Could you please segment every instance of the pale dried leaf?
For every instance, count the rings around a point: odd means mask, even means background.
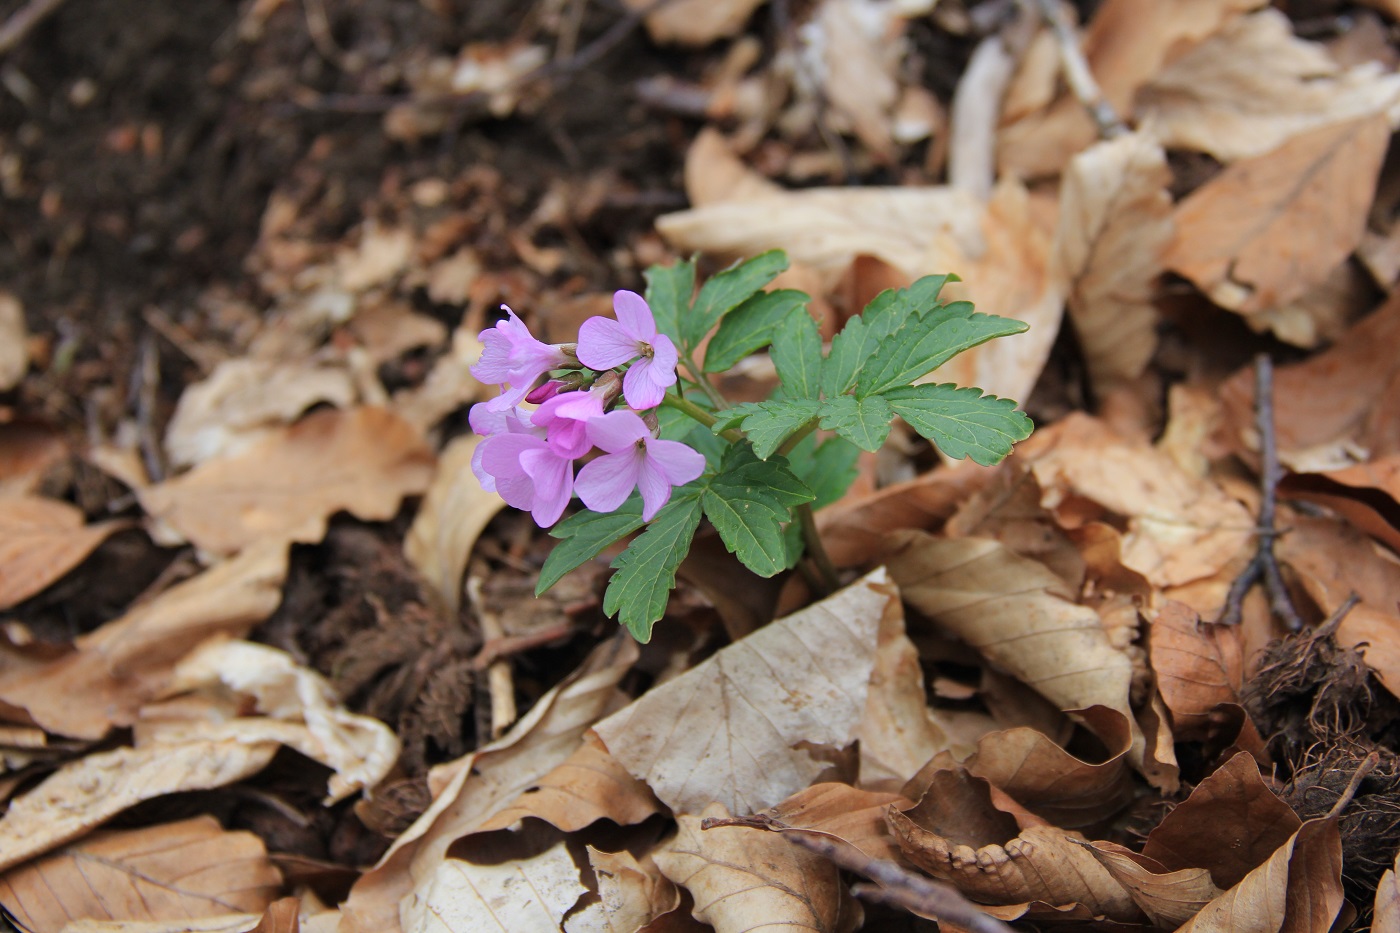
[[[362,291],[371,287],[383,284],[401,272],[407,266],[416,241],[410,230],[397,228],[382,228],[370,222],[362,227],[362,234],[358,247],[343,250],[336,259],[341,286],[352,292]]]
[[[695,46],[705,46],[718,39],[734,36],[741,31],[755,9],[763,4],[764,0],[679,0],[653,8],[652,0],[624,0],[626,6],[635,11],[650,11],[645,22],[650,37],[656,42]]]
[[[323,365],[307,359],[284,361],[246,357],[222,361],[206,379],[186,386],[167,429],[164,446],[173,466],[183,467],[238,453],[321,402],[340,408],[348,408],[356,401],[357,393],[350,371],[340,366]]]
[[[78,920],[63,926],[59,933],[251,933],[260,919],[258,914],[222,914],[211,918],[150,921],[108,921]]]
[[[1211,880],[1210,873],[1202,868],[1165,872],[1158,863],[1111,843],[1098,842],[1090,844],[1089,850],[1127,891],[1155,925],[1165,929],[1174,929],[1194,916],[1200,909],[1223,893]]]
[[[317,411],[296,424],[276,431],[237,455],[212,460],[179,477],[139,492],[147,513],[169,525],[201,549],[214,554],[232,554],[260,539],[305,542],[320,541],[330,515],[343,509],[367,521],[391,519],[404,496],[424,492],[431,480],[434,458],[419,432],[404,420],[384,409],[364,407],[347,411],[329,410]]]
[[[1225,162],[1256,157],[1274,150],[1291,138],[1335,123],[1377,117],[1383,122],[1396,116],[1395,108],[1400,102],[1400,75],[1387,74],[1379,62],[1348,69],[1341,69],[1322,46],[1296,37],[1289,19],[1279,10],[1267,9],[1229,21],[1219,32],[1182,54],[1154,76],[1137,98],[1137,110],[1151,134],[1160,139],[1165,147],[1197,149]]]
[[[28,336],[25,324],[22,305],[14,295],[5,291],[0,291],[0,391],[7,391],[17,386],[27,371],[29,363],[28,350]]]
[[[455,616],[460,605],[463,574],[477,539],[490,521],[505,505],[498,494],[484,490],[471,468],[472,457],[482,437],[469,436],[455,439],[440,453],[435,477],[422,502],[404,543],[405,557],[433,587],[450,617]]]
[[[875,156],[888,159],[894,152],[892,118],[901,90],[896,76],[907,51],[901,35],[904,22],[892,5],[868,0],[823,0],[800,32],[810,73],[820,85],[825,102],[831,109],[826,116],[837,130],[850,130]]]
[[[1400,878],[1397,878],[1397,870],[1393,868],[1383,874],[1377,887],[1372,924],[1373,933],[1400,933]],[[1396,858],[1400,862],[1400,854]]]
[[[673,840],[655,852],[654,859],[666,876],[689,891],[695,903],[693,915],[720,933],[765,933],[786,930],[832,932],[842,929],[843,889],[836,866],[817,854],[791,844],[779,834],[743,827],[719,827],[701,831],[702,816],[682,815],[677,818],[679,833]],[[722,806],[714,803],[705,809],[703,817],[722,818],[728,815]]]
[[[713,801],[731,812],[748,814],[773,805],[812,782],[828,765],[811,746],[844,747],[854,739],[864,711],[875,658],[880,621],[888,603],[899,598],[881,569],[805,610],[778,621],[725,648],[682,675],[648,691],[635,702],[594,727],[611,754],[676,813],[696,813]]]
[[[1211,728],[1210,712],[1220,703],[1238,703],[1244,680],[1243,648],[1237,627],[1202,622],[1198,614],[1180,602],[1168,601],[1149,616],[1150,624],[1148,635],[1150,655],[1158,690],[1171,713],[1172,725],[1178,740],[1204,739]]]
[[[1134,133],[1094,145],[1071,160],[1062,179],[1059,222],[1055,240],[1055,258],[1061,278],[1069,284],[1067,306],[1092,380],[1101,392],[1115,383],[1140,376],[1155,350],[1157,313],[1153,301],[1155,281],[1163,271],[1162,257],[1173,233],[1171,197],[1166,189],[1172,178],[1161,146],[1144,134]]]
[[[281,887],[282,877],[269,861],[262,840],[248,832],[225,832],[212,817],[203,816],[185,821],[125,831],[102,832],[0,876],[0,902],[30,931],[58,930],[73,920],[159,921],[174,918],[202,918],[237,912],[257,912],[266,908]]]
[[[783,189],[747,165],[737,157],[723,135],[711,125],[701,129],[687,151],[684,169],[684,182],[686,194],[692,206],[697,207],[724,201],[747,201],[782,194]]]
[[[858,789],[842,783],[823,782],[804,789],[775,806],[756,815],[755,820],[763,826],[780,832],[797,831],[822,834],[852,847],[865,856],[878,861],[898,860],[899,850],[890,834],[884,815],[889,806],[911,807],[913,802],[896,793]]]
[[[81,509],[63,501],[27,495],[0,496],[0,609],[7,609],[40,592],[75,568],[105,539],[128,524],[119,520],[87,524]]]
[[[438,319],[417,311],[406,301],[387,299],[361,306],[347,326],[347,330],[354,335],[370,361],[376,366],[389,362],[419,348],[437,348],[445,342],[449,335],[447,327]],[[430,298],[436,302],[465,303],[465,297],[445,299],[432,295],[430,285]]]
[[[1167,266],[1195,282],[1216,304],[1247,316],[1295,300],[1323,281],[1360,243],[1390,133],[1386,119],[1376,116],[1329,125],[1289,139],[1275,150],[1235,163],[1193,193],[1175,211],[1176,237],[1166,257]]]
[[[563,841],[533,857],[511,860],[499,865],[479,865],[455,859],[444,860],[427,880],[418,886],[403,912],[403,933],[509,933],[559,930],[564,915],[587,889],[581,882],[579,870]]]
[[[609,854],[588,845],[587,853],[598,883],[598,898],[567,918],[564,927],[566,933],[636,933],[656,918],[677,909],[681,901],[679,891],[671,881],[662,875],[649,857],[643,865],[627,850]]]
[[[284,897],[267,906],[257,926],[247,933],[300,933],[300,903],[296,897]]]

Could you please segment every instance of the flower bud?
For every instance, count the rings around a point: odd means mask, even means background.
[[[555,396],[565,389],[566,385],[563,380],[556,379],[547,381],[529,392],[525,397],[526,403],[539,404]]]

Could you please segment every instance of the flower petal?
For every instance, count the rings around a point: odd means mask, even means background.
[[[649,522],[668,501],[671,495],[672,485],[667,479],[662,470],[648,457],[642,457],[638,472],[637,485],[641,492],[643,503],[642,519]]]
[[[574,482],[571,459],[558,456],[548,449],[534,449],[523,452],[520,456],[520,462],[524,471],[533,480],[535,488],[535,501],[531,511],[535,521],[541,528],[547,528],[557,522],[572,495]]]
[[[641,350],[638,340],[616,321],[600,317],[592,317],[583,322],[580,328],[576,351],[578,358],[585,366],[599,371],[613,368],[638,356]]]
[[[706,464],[705,458],[700,452],[681,442],[649,438],[646,442],[647,461],[662,473],[672,485],[682,485],[698,478],[704,471]]]
[[[651,342],[657,331],[653,313],[642,296],[629,290],[617,290],[614,295],[614,311],[618,321],[629,334],[641,341]]]
[[[610,453],[596,458],[581,468],[574,486],[579,496],[588,508],[598,512],[613,512],[626,500],[637,483],[638,473],[643,457],[636,450],[625,450],[619,453]]]
[[[658,367],[654,358],[643,358],[631,366],[624,376],[623,385],[624,396],[629,406],[637,410],[644,410],[656,407],[663,401],[667,387],[677,382],[674,367],[668,372]]]
[[[650,432],[641,418],[634,411],[616,410],[588,421],[588,436],[594,445],[611,454],[622,452],[634,447],[638,441],[651,436]]]

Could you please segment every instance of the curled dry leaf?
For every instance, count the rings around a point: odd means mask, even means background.
[[[579,869],[563,840],[533,857],[518,858],[494,865],[480,865],[456,859],[443,860],[403,907],[403,933],[499,933],[503,931],[558,931],[565,914],[587,889],[581,882]]]
[[[317,411],[296,424],[274,432],[238,454],[208,461],[186,474],[138,493],[148,514],[170,526],[202,550],[216,554],[232,554],[262,538],[306,543],[320,541],[330,515],[343,509],[367,521],[391,519],[404,496],[424,492],[431,481],[434,458],[419,432],[401,418],[384,409],[364,407],[347,411],[329,410]]]
[[[484,490],[471,469],[471,458],[482,437],[471,436],[455,439],[439,455],[437,471],[404,542],[404,553],[408,560],[433,587],[450,617],[455,617],[460,604],[463,575],[473,547],[484,528],[505,504],[498,494]]]
[[[676,910],[681,902],[679,889],[661,873],[649,856],[642,864],[627,850],[609,854],[588,845],[587,854],[597,880],[598,890],[595,900],[589,901],[567,918],[564,925],[565,933],[637,933],[657,918]]]
[[[1153,923],[1162,929],[1175,929],[1198,913],[1200,909],[1223,893],[1212,881],[1209,871],[1202,868],[1166,872],[1160,864],[1114,843],[1096,842],[1088,845],[1088,849],[1124,888]]]
[[[696,813],[713,801],[734,813],[751,813],[775,804],[810,783],[828,766],[814,747],[843,748],[855,739],[865,710],[876,653],[879,625],[888,604],[900,598],[881,569],[821,602],[766,627],[722,650],[682,675],[648,691],[635,702],[594,727],[613,757],[652,788],[659,799],[677,813]]]
[[[27,371],[29,363],[27,334],[22,305],[14,295],[6,291],[0,291],[0,392],[9,390],[17,386]]]
[[[1190,279],[1217,304],[1247,317],[1295,300],[1322,282],[1359,245],[1391,132],[1384,116],[1372,116],[1322,127],[1292,138],[1272,151],[1235,163],[1187,197],[1175,211],[1176,237],[1166,256],[1167,266]],[[1274,326],[1279,337],[1308,347],[1317,340],[1315,327],[1302,334]]]
[[[64,576],[84,560],[105,538],[129,524],[120,520],[86,524],[82,510],[66,502],[29,495],[0,496],[0,609],[7,609],[40,592]]]
[[[818,855],[788,842],[779,834],[744,827],[723,826],[701,831],[702,817],[721,819],[729,815],[720,804],[710,804],[701,815],[678,815],[678,836],[654,853],[655,861],[667,878],[689,891],[695,903],[693,916],[714,927],[717,933],[746,933],[774,929],[828,933],[851,928],[856,908],[846,895],[835,865]]]
[[[888,806],[912,806],[913,802],[896,793],[858,789],[846,784],[824,781],[800,791],[777,805],[749,818],[738,817],[735,822],[782,832],[796,831],[821,834],[853,847],[866,857],[881,861],[898,860],[900,852],[889,832],[884,815]]]
[[[1059,223],[1055,239],[1055,258],[1061,278],[1068,283],[1067,306],[1092,380],[1101,393],[1114,384],[1141,376],[1155,349],[1157,313],[1152,303],[1155,281],[1163,271],[1162,257],[1173,236],[1172,207],[1168,188],[1171,178],[1162,146],[1144,133],[1132,133],[1095,145],[1074,157],[1067,167],[1061,185]]]
[[[261,839],[248,832],[225,832],[210,815],[130,831],[100,832],[48,856],[0,875],[0,903],[29,931],[57,931],[73,920],[146,921],[209,917],[238,912],[255,913],[266,908],[281,887],[283,878],[269,860]]]
[[[1152,668],[1156,677],[1157,688],[1170,711],[1173,731],[1178,740],[1193,741],[1205,739],[1212,731],[1211,713],[1220,703],[1238,703],[1244,680],[1243,650],[1238,627],[1203,622],[1195,611],[1177,601],[1165,601],[1149,618],[1148,640]]]
[[[1126,654],[1112,646],[1094,609],[1076,604],[1073,594],[1063,581],[1038,562],[1015,555],[997,541],[973,538],[943,540],[918,531],[893,534],[894,549],[888,563],[891,576],[900,584],[905,600],[939,625],[969,643],[993,663],[1030,686],[1064,710],[1100,705],[1116,711],[1130,722],[1129,691],[1133,666]],[[1133,740],[1140,753],[1142,737]]]
[[[296,897],[286,897],[275,901],[267,907],[259,921],[248,933],[300,933],[300,903]]]

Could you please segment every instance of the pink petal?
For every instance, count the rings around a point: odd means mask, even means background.
[[[535,490],[535,501],[531,513],[539,527],[546,528],[557,522],[572,495],[573,479],[571,460],[557,456],[552,451],[545,449],[523,451],[520,457],[521,466],[534,482]]]
[[[583,456],[592,446],[589,440],[586,421],[563,418],[557,418],[548,428],[547,438],[550,449],[558,456],[571,460]]]
[[[614,295],[614,311],[618,320],[629,334],[641,341],[650,342],[657,332],[653,313],[642,296],[629,290],[617,290]]]
[[[656,334],[650,342],[653,349],[653,365],[664,371],[669,372],[673,378],[666,385],[674,384],[675,371],[678,361],[678,352],[670,338],[663,334]]]
[[[624,396],[629,406],[638,410],[644,410],[656,407],[662,402],[667,388],[677,382],[674,367],[668,372],[656,365],[655,359],[643,358],[629,368],[624,377],[623,384]]]
[[[583,322],[580,328],[576,352],[579,360],[586,366],[595,370],[607,370],[626,362],[640,355],[641,350],[637,339],[626,331],[618,321],[600,317],[592,317]]]
[[[639,440],[650,437],[650,432],[640,417],[634,411],[616,410],[588,421],[588,436],[594,445],[611,454],[620,453],[634,447]]]
[[[619,453],[611,453],[598,457],[581,468],[575,483],[575,490],[588,508],[598,512],[613,512],[626,500],[637,483],[638,473],[643,458],[635,451],[624,451]]]
[[[668,502],[671,495],[672,485],[667,479],[662,470],[647,457],[643,457],[639,468],[637,482],[643,501],[643,521],[650,521],[663,506]]]
[[[656,439],[650,439],[646,441],[647,461],[662,473],[672,485],[682,485],[699,477],[706,467],[705,457],[698,451],[681,442]]]

